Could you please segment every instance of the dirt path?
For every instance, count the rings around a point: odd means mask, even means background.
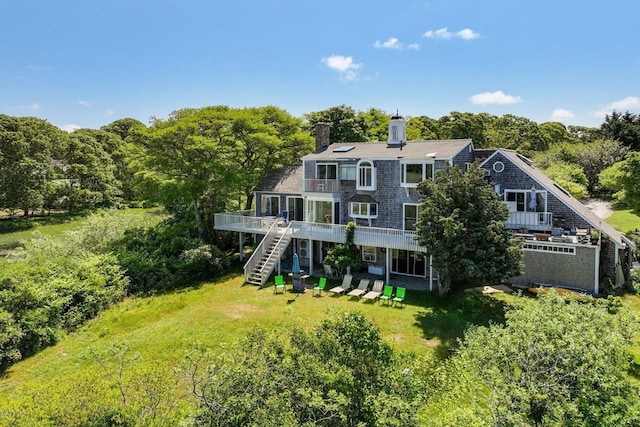
[[[604,219],[612,214],[613,212],[610,202],[605,201],[597,199],[589,199],[585,201],[585,205],[591,210],[599,217]]]

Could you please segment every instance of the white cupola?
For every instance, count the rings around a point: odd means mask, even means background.
[[[392,115],[389,122],[388,145],[396,146],[400,146],[406,143],[406,120],[400,115],[396,111],[396,113]]]

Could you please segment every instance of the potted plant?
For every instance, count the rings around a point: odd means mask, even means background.
[[[596,230],[592,230],[591,233],[591,244],[593,245],[597,245],[599,240],[599,232]]]

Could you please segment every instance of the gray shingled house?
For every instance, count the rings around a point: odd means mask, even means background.
[[[531,165],[529,160],[510,150],[482,151],[484,159],[478,159],[471,139],[406,142],[406,122],[402,116],[395,115],[390,118],[388,141],[329,144],[328,124],[318,124],[316,131],[316,151],[303,157],[301,164],[286,167],[268,177],[256,189],[254,211],[216,214],[215,229],[258,235],[261,241],[244,267],[246,282],[264,285],[275,268],[280,271],[282,262],[295,251],[305,271],[318,271],[328,248],[345,240],[345,225],[351,220],[357,224],[355,242],[361,249],[363,267],[370,274],[377,275],[392,284],[392,277],[405,276],[416,278],[427,289],[435,289],[435,276],[427,249],[414,240],[420,197],[415,188],[421,180],[434,178],[436,171],[450,164],[466,169],[471,162],[480,161],[486,172],[486,177],[511,210],[507,226],[518,237],[524,238],[523,252],[524,268],[523,275],[505,280],[518,286],[553,285],[600,293],[608,279],[614,285],[628,279],[632,242],[596,217],[591,211]],[[597,230],[601,236],[594,245],[589,238],[591,230]]]

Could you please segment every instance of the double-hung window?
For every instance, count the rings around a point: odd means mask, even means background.
[[[401,186],[406,187],[416,187],[422,181],[428,179],[433,179],[434,169],[433,163],[413,161],[401,162],[402,173],[401,171]]]
[[[363,159],[358,162],[357,167],[357,190],[376,190],[376,169],[374,166],[373,161],[367,159]]]

